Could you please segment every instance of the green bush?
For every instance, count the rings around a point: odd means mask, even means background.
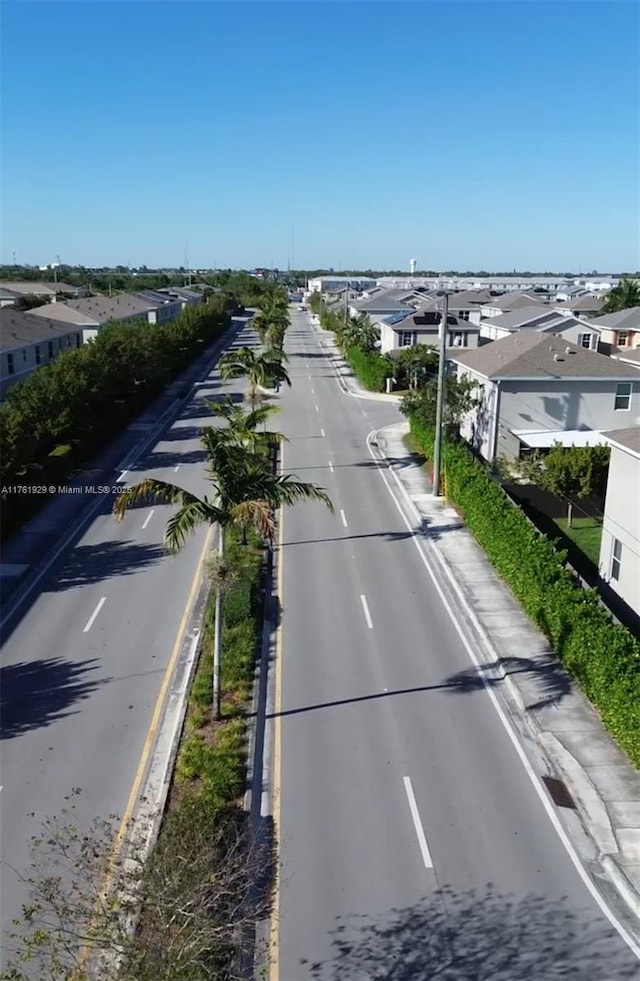
[[[552,542],[534,528],[520,510],[510,503],[503,491],[485,472],[464,444],[444,442],[443,453],[445,495],[457,508],[493,565],[514,593],[529,616],[546,635],[559,658],[600,713],[603,723],[636,765],[640,765],[640,644],[625,627],[613,624],[606,610],[600,605],[595,591],[583,589],[574,575],[565,568],[566,553],[557,551]],[[410,417],[411,434],[427,457],[432,459],[434,431],[414,417]]]
[[[394,375],[394,365],[391,359],[374,352],[365,352],[354,346],[347,346],[345,350],[345,356],[359,381],[367,388],[372,391],[381,392],[385,390],[386,379]]]

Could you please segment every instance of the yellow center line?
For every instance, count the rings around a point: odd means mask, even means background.
[[[113,884],[116,864],[120,857],[128,827],[134,815],[151,754],[154,748],[169,689],[181,650],[189,619],[200,583],[202,570],[215,528],[213,524],[208,530],[198,561],[176,637],[156,702],[138,766],[127,803],[115,839],[111,861],[111,871],[107,874],[100,896],[107,896]],[[92,951],[87,947],[80,961],[80,967],[84,967]]]

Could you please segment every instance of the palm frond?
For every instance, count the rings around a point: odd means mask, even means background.
[[[233,520],[241,526],[251,524],[260,535],[271,540],[275,529],[275,521],[272,508],[267,500],[252,500],[239,503],[232,508],[230,512]]]
[[[168,520],[165,531],[164,542],[166,549],[172,552],[177,552],[183,545],[185,541],[197,527],[203,524],[213,524],[219,522],[224,523],[225,516],[221,509],[205,498],[201,500],[190,495],[193,499],[186,503],[174,514]]]
[[[168,504],[179,503],[184,504],[197,499],[179,486],[164,481],[151,478],[148,478],[133,486],[129,487],[117,497],[114,503],[113,512],[117,521],[121,521],[129,508],[136,504],[155,503]]]

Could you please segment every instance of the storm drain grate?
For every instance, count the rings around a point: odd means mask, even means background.
[[[564,783],[559,779],[543,775],[542,779],[549,792],[552,799],[557,806],[572,809],[576,809],[576,805],[570,793]]]

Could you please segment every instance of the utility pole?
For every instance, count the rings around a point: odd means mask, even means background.
[[[348,324],[348,284],[345,288],[344,307],[344,328],[346,332]]]
[[[449,294],[445,292],[444,297],[444,307],[439,328],[439,360],[437,382],[437,391],[436,414],[433,468],[433,487],[432,492],[434,497],[439,497],[442,443],[443,410],[444,405],[446,341],[448,323]]]

